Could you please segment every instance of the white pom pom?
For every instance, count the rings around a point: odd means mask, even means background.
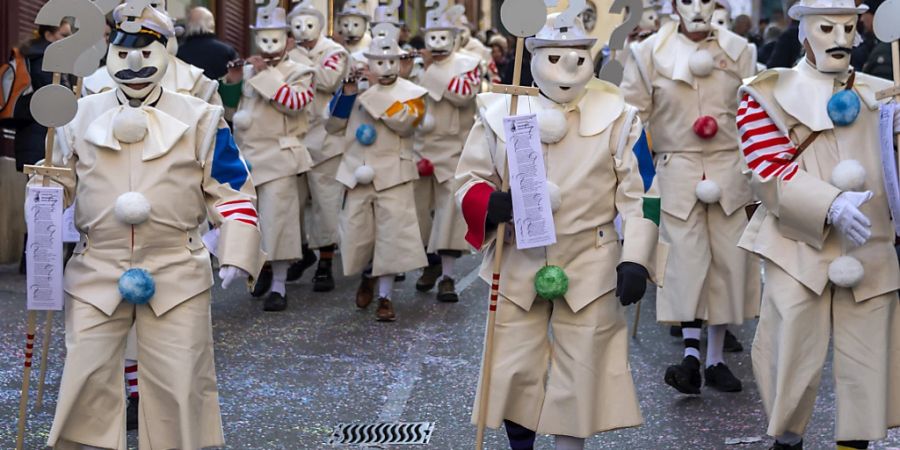
[[[426,113],[424,117],[419,124],[420,130],[425,133],[429,133],[433,131],[436,126],[436,122],[434,116]]]
[[[252,123],[252,118],[250,113],[246,110],[240,110],[233,115],[232,122],[234,126],[235,130],[245,130],[249,129]]]
[[[840,287],[849,288],[857,286],[862,280],[864,276],[864,267],[857,259],[850,256],[840,256],[831,262],[828,268],[828,278],[836,285]]]
[[[357,168],[354,172],[354,176],[358,184],[364,185],[368,185],[373,181],[374,177],[374,170],[370,166],[366,165],[362,165]]]
[[[560,142],[566,135],[568,131],[568,124],[565,114],[559,110],[550,108],[541,110],[537,112],[537,118],[539,129],[541,142],[548,144],[554,144]]]
[[[699,200],[704,203],[709,204],[717,203],[721,198],[721,189],[715,181],[707,179],[701,181],[696,185],[695,192],[696,195]]]
[[[709,76],[712,72],[714,67],[714,61],[709,51],[705,50],[700,50],[693,53],[689,58],[689,69],[694,76],[701,77]]]
[[[131,144],[142,141],[146,135],[148,130],[148,121],[146,113],[142,110],[138,108],[127,107],[117,114],[113,120],[113,135],[119,142]]]
[[[131,225],[137,225],[146,221],[149,217],[151,208],[149,203],[145,196],[138,192],[132,192],[123,193],[117,198],[114,209],[115,217],[123,223]]]
[[[561,205],[561,194],[560,189],[557,185],[553,183],[548,181],[547,186],[548,189],[552,212],[556,212]]]
[[[866,178],[866,172],[864,167],[856,160],[843,160],[833,170],[831,176],[831,183],[836,187],[844,191],[863,191]]]

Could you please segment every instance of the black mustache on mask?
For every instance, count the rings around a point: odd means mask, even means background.
[[[124,69],[116,72],[115,77],[120,80],[129,80],[141,78],[148,78],[154,75],[158,70],[158,68],[151,66],[149,67],[145,67],[137,71],[133,71],[129,69]]]
[[[852,49],[844,47],[835,47],[827,50],[826,49],[826,54],[839,53],[851,53]]]

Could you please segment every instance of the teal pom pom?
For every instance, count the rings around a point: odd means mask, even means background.
[[[151,274],[146,269],[133,268],[126,271],[118,280],[118,288],[122,297],[126,302],[139,305],[148,303],[155,294],[155,283]]]
[[[564,296],[568,289],[569,280],[563,269],[557,266],[546,266],[539,270],[535,277],[534,285],[537,293],[540,297],[549,300],[553,300]]]
[[[834,94],[829,101],[827,107],[828,114],[833,123],[838,126],[848,126],[855,122],[860,112],[861,107],[861,103],[859,98],[855,92],[848,90],[843,90]]]
[[[375,128],[371,125],[367,124],[362,124],[357,128],[356,133],[356,138],[359,143],[365,146],[369,146],[373,144],[376,139],[376,132]]]

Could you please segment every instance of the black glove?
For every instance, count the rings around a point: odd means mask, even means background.
[[[617,266],[617,280],[616,295],[619,299],[620,303],[625,306],[638,302],[643,296],[646,290],[647,281],[649,274],[646,268],[639,264],[631,262],[623,262]]]
[[[490,226],[496,226],[502,223],[509,222],[513,217],[513,208],[511,194],[507,192],[496,191],[491,193],[488,204],[487,213],[487,220]]]

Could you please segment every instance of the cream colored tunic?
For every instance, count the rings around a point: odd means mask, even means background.
[[[612,293],[616,285],[616,266],[623,261],[637,262],[656,274],[657,225],[642,216],[643,186],[632,147],[640,136],[642,128],[634,108],[627,106],[617,87],[598,80],[577,103],[565,106],[569,132],[559,143],[543,145],[548,181],[560,186],[561,204],[554,216],[558,243],[542,248],[518,251],[512,231],[506,237],[499,286],[501,300],[498,307],[490,406],[486,424],[498,428],[506,418],[541,433],[587,437],[597,432],[639,425],[642,421],[627,362],[627,328],[622,308]],[[494,258],[495,231],[484,230],[487,204],[490,193],[499,188],[506,171],[506,144],[503,140],[502,120],[508,113],[508,97],[496,94],[478,96],[485,108],[470,134],[456,175],[465,183],[456,195],[469,225],[467,240],[485,253],[481,276],[489,282]],[[545,265],[556,265],[564,269],[570,281],[565,298],[552,299],[557,305],[551,313],[548,300],[537,298],[533,276]],[[521,98],[519,113],[562,107],[543,98]],[[618,213],[624,217],[624,248],[620,243],[612,222]],[[558,351],[550,360],[549,350],[551,345]],[[480,414],[475,400],[474,422]],[[553,339],[548,336],[548,327],[552,329]]]
[[[661,198],[660,239],[670,246],[666,287],[658,288],[657,319],[666,322],[682,322],[704,319],[710,324],[738,324],[757,315],[760,297],[759,268],[756,260],[735,246],[747,221],[742,208],[753,199],[747,180],[741,173],[741,158],[735,150],[738,140],[734,117],[737,110],[736,94],[742,79],[755,73],[755,58],[746,40],[724,29],[715,28],[709,38],[696,44],[678,32],[678,23],[669,23],[643,42],[630,46],[632,61],[627,65],[622,89],[628,102],[638,108],[642,119],[647,123],[656,157],[657,170],[656,181]],[[699,202],[695,189],[703,179],[712,181],[721,189],[721,199],[710,205]],[[694,121],[702,116],[712,116],[718,124],[718,132],[710,139],[702,139],[693,132]],[[706,76],[692,73],[690,60],[704,53],[711,57],[712,71]]]
[[[886,428],[900,426],[900,391],[897,387],[900,340],[897,292],[900,287],[900,272],[894,247],[894,232],[884,189],[879,139],[879,111],[875,93],[890,86],[887,81],[858,73],[854,89],[863,104],[857,120],[849,126],[834,126],[826,113],[829,97],[844,86],[832,77],[820,73],[804,61],[793,69],[768,70],[748,83],[742,90],[758,102],[782,132],[787,133],[795,146],[816,129],[823,132],[802,154],[796,174],[786,181],[779,176],[763,178],[753,170],[751,186],[762,203],[740,241],[741,247],[767,259],[767,276],[762,314],[753,346],[754,370],[769,418],[768,434],[775,435],[789,431],[802,434],[811,417],[830,338],[833,342],[837,401],[836,440],[879,440],[885,437]],[[841,191],[830,183],[832,170],[841,160],[856,159],[867,173],[864,189],[873,192],[875,197],[859,208],[870,220],[872,236],[864,246],[853,248],[843,242],[839,232],[826,222],[828,208]],[[862,263],[865,273],[861,283],[851,289],[835,287],[828,279],[828,265],[840,255],[850,255]]]

